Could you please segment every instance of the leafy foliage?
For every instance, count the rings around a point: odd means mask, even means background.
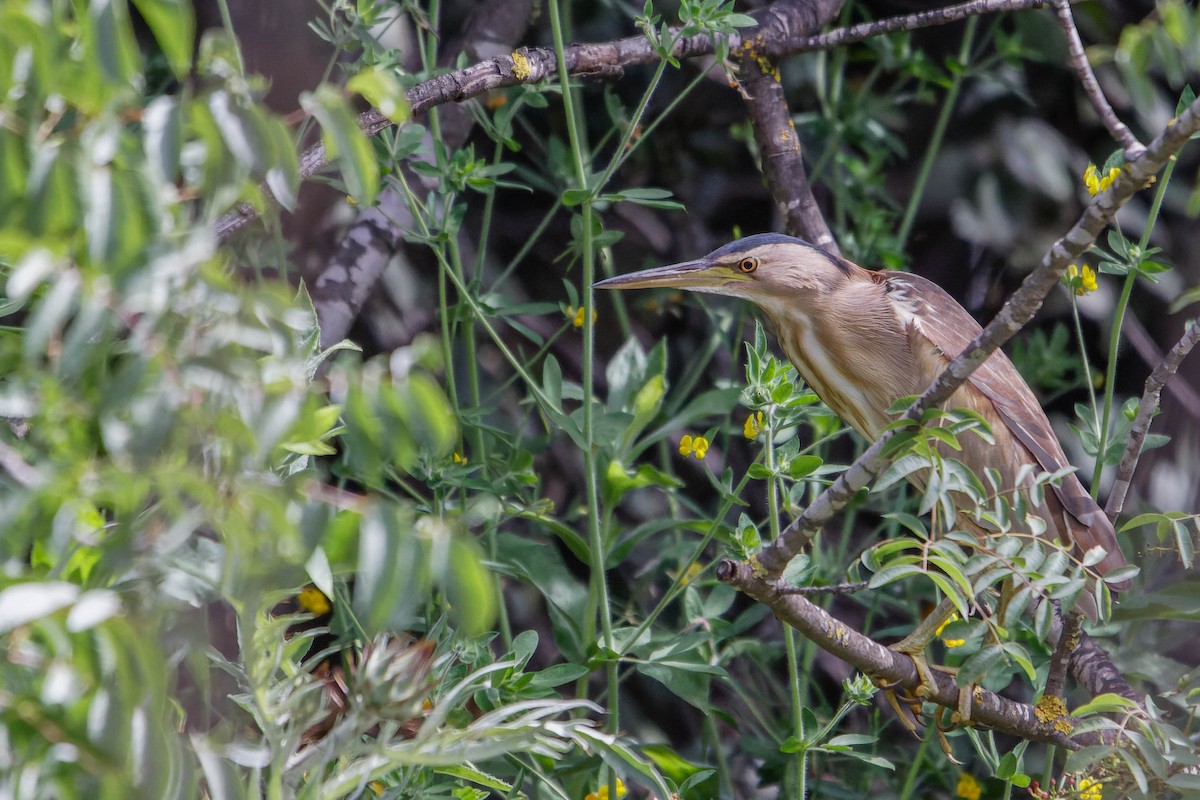
[[[512,86],[468,107],[477,132],[463,148],[447,147],[439,111],[413,123],[403,90],[439,72],[457,22],[436,3],[314,5],[313,30],[334,49],[326,77],[292,100],[309,118],[298,126],[266,105],[267,80],[248,72],[240,30],[197,30],[191,5],[175,0],[56,3],[27,0],[0,9],[0,520],[0,793],[25,797],[599,797],[620,792],[695,800],[767,791],[834,796],[949,794],[957,776],[934,747],[913,751],[874,705],[867,677],[831,678],[814,651],[708,573],[715,557],[749,558],[836,477],[861,446],[737,307],[669,295],[597,305],[585,278],[658,252],[656,227],[677,228],[693,256],[697,237],[723,239],[740,220],[700,219],[715,189],[687,171],[727,180],[760,154],[725,152],[745,128],[719,129],[722,153],[677,116],[712,105],[705,76],[669,56],[623,88]],[[953,459],[964,438],[991,435],[977,414],[946,409],[903,428],[893,466],[784,575],[799,592],[867,579],[868,592],[815,598],[883,639],[911,627],[917,606],[948,596],[961,617],[943,627],[939,655],[968,683],[1029,698],[1046,687],[1051,603],[1094,591],[1103,611],[1111,600],[1030,511],[1060,474],[1028,474],[1017,492]],[[1059,60],[1032,13],[972,24],[957,54],[937,53],[906,32],[790,61],[781,77],[791,94],[814,98],[795,118],[838,241],[855,260],[894,267],[912,264],[923,203],[943,203],[932,168],[963,169],[971,143],[946,131],[960,91],[978,109],[996,100],[1039,103],[1023,64]],[[1107,622],[1119,664],[1143,657],[1147,714],[1111,695],[1083,700],[1084,730],[1123,731],[1122,742],[1072,753],[1065,766],[1141,797],[1195,791],[1195,669],[1164,647],[1174,625],[1200,616],[1191,585],[1162,577],[1193,563],[1197,515],[1170,507],[1134,515],[1123,530],[1153,529],[1152,577]],[[377,294],[411,284],[428,330],[384,346],[364,330],[324,350],[303,254],[290,251],[272,204],[303,210],[297,152],[313,125],[337,168],[319,176],[359,211],[393,215],[416,256],[411,273],[389,272]],[[1142,231],[1114,228],[1094,253],[1099,273],[1124,280],[1108,353],[1084,340],[1077,281],[1066,292],[1075,325],[1028,338],[1031,382],[1057,395],[1087,388],[1075,433],[1100,472],[1120,461],[1137,406],[1116,384],[1117,342],[1135,285],[1177,293],[1179,253],[1150,233],[1175,213],[1166,172]],[[1042,200],[1071,203],[1077,170],[1024,149],[1028,129],[994,146],[949,217],[960,239],[1023,263],[1022,239],[1041,247]],[[1114,66],[1148,123],[1187,91],[1197,12],[1167,1],[1161,22],[1114,30]],[[681,37],[739,30],[753,21],[721,0],[683,0],[673,16],[648,1],[631,24],[666,57]],[[950,734],[950,747],[991,777],[990,797],[1027,785],[1043,751],[970,729]],[[218,247],[211,230],[222,215],[244,202],[267,214],[267,231]],[[398,124],[371,140],[357,126],[356,95]],[[387,34],[392,25],[410,34],[420,71],[403,75]],[[919,144],[928,148],[900,203],[896,172]],[[618,24],[575,3],[576,33]],[[995,535],[965,532],[955,507]],[[1108,371],[1092,378],[1088,350]]]

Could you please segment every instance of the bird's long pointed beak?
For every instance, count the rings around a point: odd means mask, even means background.
[[[715,264],[705,259],[690,261],[641,271],[613,277],[593,284],[595,288],[610,289],[625,289],[667,287],[706,292],[720,292],[722,287],[741,278],[740,274],[723,265]]]

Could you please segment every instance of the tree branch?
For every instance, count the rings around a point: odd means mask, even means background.
[[[1152,416],[1157,411],[1162,389],[1178,369],[1184,359],[1200,339],[1200,316],[1188,321],[1183,335],[1146,380],[1136,416],[1133,423],[1129,440],[1120,463],[1105,510],[1110,520],[1115,520],[1121,512],[1149,430]]]
[[[833,655],[850,664],[873,679],[913,689],[920,683],[917,672],[910,658],[886,647],[849,627],[803,597],[791,592],[782,581],[757,577],[749,564],[724,559],[717,567],[717,579],[738,589],[769,608],[778,618]],[[1071,739],[1070,732],[1075,724],[1070,717],[1041,723],[1033,706],[1005,698],[976,686],[972,696],[971,722],[1029,740],[1050,743],[1073,749],[1100,742],[1104,737],[1092,733]],[[936,672],[928,700],[944,707],[955,708],[958,704],[959,688],[952,676]]]
[[[1074,20],[1069,0],[1055,0],[1054,4],[1056,17],[1066,37],[1069,51],[1069,61],[1093,107],[1112,136],[1124,148],[1126,159],[1131,160],[1144,152],[1145,147],[1132,132],[1117,116],[1100,87],[1088,60]]]
[[[779,55],[788,55],[800,52],[828,49],[891,33],[947,24],[975,16],[1045,7],[1051,0],[975,0],[956,5],[854,25],[788,43]]]
[[[771,42],[793,40],[796,36],[808,33],[834,18],[842,4],[840,0],[803,8],[796,3],[776,3],[756,15],[761,27],[738,48],[740,84],[761,158],[761,167],[770,192],[784,217],[787,231],[837,254],[840,250],[814,197],[804,167],[799,140],[780,81],[776,64],[765,54],[772,49]]]
[[[556,70],[554,51],[547,48],[520,48],[510,55],[498,56],[459,70],[440,75],[411,88],[406,95],[414,115],[438,105],[470,99],[493,89],[522,84],[534,84],[554,75]],[[935,10],[897,17],[815,36],[790,33],[777,40],[768,40],[766,54],[773,59],[858,41],[885,33],[941,25],[975,15],[1045,7],[1051,0],[977,0]],[[601,74],[610,75],[618,68],[657,61],[660,57],[646,37],[638,36],[601,44],[572,44],[564,49],[568,72],[576,78]],[[218,242],[224,242],[234,233],[257,218],[260,212],[244,203],[219,219],[213,227]],[[671,54],[680,59],[714,54],[714,38],[706,33],[680,40]],[[329,159],[323,144],[317,144],[301,153],[299,177],[306,181],[328,164]],[[369,137],[394,124],[376,109],[359,114],[359,127]],[[743,35],[735,33],[722,37],[732,51],[743,45]],[[269,191],[263,186],[264,196],[271,197]]]

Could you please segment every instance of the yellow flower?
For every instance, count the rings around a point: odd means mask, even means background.
[[[1120,173],[1120,168],[1114,167],[1109,170],[1106,175],[1101,176],[1098,169],[1094,163],[1089,163],[1083,177],[1085,185],[1090,195],[1094,196],[1107,190]]]
[[[583,307],[577,308],[569,305],[566,316],[571,320],[574,327],[578,329],[583,327],[585,319],[585,310]],[[594,324],[598,318],[598,312],[593,308],[592,319]]]
[[[609,786],[606,784],[600,787],[596,792],[591,792],[586,795],[585,800],[609,800]],[[617,797],[622,798],[627,794],[627,790],[622,780],[618,778],[616,782],[617,792]]]
[[[1082,269],[1081,276],[1080,285],[1076,292],[1079,296],[1098,290],[1098,284],[1096,274],[1089,266],[1085,265]]]
[[[973,776],[968,773],[964,772],[960,776],[956,789],[956,796],[965,800],[978,800],[981,796],[981,785]]]
[[[706,454],[709,447],[709,442],[704,436],[698,436],[684,435],[681,440],[679,446],[680,455],[686,457],[693,454],[697,459],[702,460],[706,457]]]
[[[1082,296],[1098,290],[1098,284],[1096,272],[1091,267],[1084,265],[1081,270],[1077,265],[1072,264],[1068,266],[1065,282],[1068,287],[1072,288],[1077,296]]]
[[[747,418],[744,424],[744,434],[745,438],[752,440],[756,438],[762,430],[764,426],[764,415],[761,411],[756,414],[752,412]]]
[[[467,464],[469,460],[466,456],[461,454],[457,452],[453,452],[453,464],[463,465]]]
[[[331,603],[324,593],[313,585],[310,585],[303,588],[297,596],[297,602],[301,609],[318,616],[328,613],[331,609]]]
[[[1102,783],[1090,777],[1083,777],[1078,784],[1078,791],[1080,800],[1102,800]]]
[[[703,568],[697,563],[692,563],[687,569],[681,579],[681,584],[686,585],[690,583],[693,579],[701,573]]]

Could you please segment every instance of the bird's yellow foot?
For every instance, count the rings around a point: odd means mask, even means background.
[[[911,633],[900,641],[889,646],[891,650],[908,656],[912,661],[918,677],[918,683],[911,696],[896,696],[895,686],[883,686],[889,703],[897,712],[906,728],[915,734],[916,726],[900,712],[899,701],[909,705],[914,717],[919,714],[921,704],[936,691],[936,681],[925,655],[926,646],[956,614],[954,605],[948,598],[942,600],[932,613],[925,617]],[[954,674],[954,670],[941,667],[934,668]],[[960,705],[968,700],[963,702],[960,690]]]

